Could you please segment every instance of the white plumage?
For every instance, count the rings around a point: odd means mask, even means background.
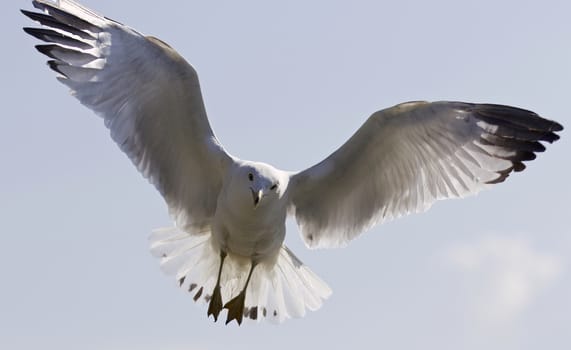
[[[145,36],[126,26],[99,15],[71,0],[50,1],[38,0],[31,3],[45,13],[22,12],[47,28],[24,28],[27,33],[50,44],[37,46],[39,51],[52,58],[49,65],[78,100],[102,117],[114,140],[140,171],[162,194],[176,223],[176,228],[157,230],[151,235],[151,252],[161,259],[162,270],[176,277],[180,286],[191,293],[194,300],[208,302],[208,313],[216,320],[223,308],[228,309],[227,323],[235,319],[240,324],[243,317],[281,321],[290,317],[302,317],[306,311],[318,309],[331,292],[328,286],[304,265],[284,244],[286,216],[292,215],[297,219],[305,243],[310,247],[341,247],[375,223],[428,209],[435,200],[467,196],[503,180],[512,172],[524,170],[523,161],[531,160],[546,148],[538,141],[554,142],[562,126],[528,111],[508,106],[454,102],[409,102],[374,113],[346,143],[322,162],[302,172],[286,172],[262,163],[241,160],[227,153],[213,133],[206,115],[196,71],[174,49],[159,39]]]

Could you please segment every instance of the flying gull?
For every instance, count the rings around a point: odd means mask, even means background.
[[[43,26],[39,28],[23,28],[27,33],[47,43],[35,47],[49,58],[48,65],[79,101],[103,118],[112,138],[142,174],[163,196],[175,222],[175,228],[155,230],[150,238],[152,253],[159,258],[164,271],[175,276],[180,287],[190,292],[193,300],[208,303],[208,315],[217,320],[222,310],[227,309],[227,324],[235,319],[239,325],[244,318],[280,322],[291,317],[301,317],[309,310],[317,310],[331,293],[330,288],[285,246],[286,218],[291,215],[297,220],[303,241],[309,248],[327,248],[343,246],[373,225],[408,214],[427,210],[438,199],[466,197],[503,181],[513,172],[519,172],[546,147],[539,141],[555,142],[563,126],[529,111],[502,105],[455,102],[408,102],[373,113],[348,141],[324,160],[306,170],[295,172],[279,170],[267,164],[239,159],[226,151],[213,133],[206,114],[196,71],[168,44],[96,13],[73,0],[34,0],[33,4],[41,13],[22,10],[25,15]]]

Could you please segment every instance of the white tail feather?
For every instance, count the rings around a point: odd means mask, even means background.
[[[324,300],[332,294],[330,288],[292,253],[284,244],[273,262],[260,262],[254,270],[246,293],[244,317],[259,321],[263,319],[278,323],[292,317],[303,317],[307,309],[312,311],[320,308]],[[191,235],[175,228],[155,230],[150,237],[151,253],[160,259],[161,268],[166,274],[175,276],[181,288],[190,292],[196,302],[208,302],[215,285],[220,261],[220,253],[213,248],[210,233],[198,235]],[[249,259],[229,254],[224,262],[221,278],[221,293],[223,302],[227,302],[241,291],[245,283],[250,266]]]

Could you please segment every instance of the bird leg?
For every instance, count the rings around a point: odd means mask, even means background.
[[[220,264],[216,284],[212,293],[212,296],[210,300],[208,309],[207,316],[213,315],[215,322],[216,322],[219,315],[222,309],[222,300],[220,288],[220,282],[223,264],[226,256],[226,252],[222,251],[220,253],[220,259],[221,257]]]
[[[246,282],[244,287],[239,294],[224,305],[224,309],[228,309],[228,313],[226,323],[227,324],[235,319],[239,325],[241,324],[243,317],[244,310],[245,306],[245,297],[247,288],[253,271],[257,263],[252,262]]]

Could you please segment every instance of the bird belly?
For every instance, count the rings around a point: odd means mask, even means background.
[[[276,255],[281,247],[285,237],[285,217],[282,223],[275,222],[271,223],[263,222],[245,222],[237,220],[230,220],[227,215],[224,221],[215,220],[212,232],[214,242],[221,249],[227,252],[256,260],[261,260]]]
[[[252,258],[256,260],[264,259],[273,255],[278,251],[282,244],[285,236],[280,230],[272,229],[267,230],[247,231],[236,230],[230,232],[226,241],[226,245],[229,252],[239,255]]]

